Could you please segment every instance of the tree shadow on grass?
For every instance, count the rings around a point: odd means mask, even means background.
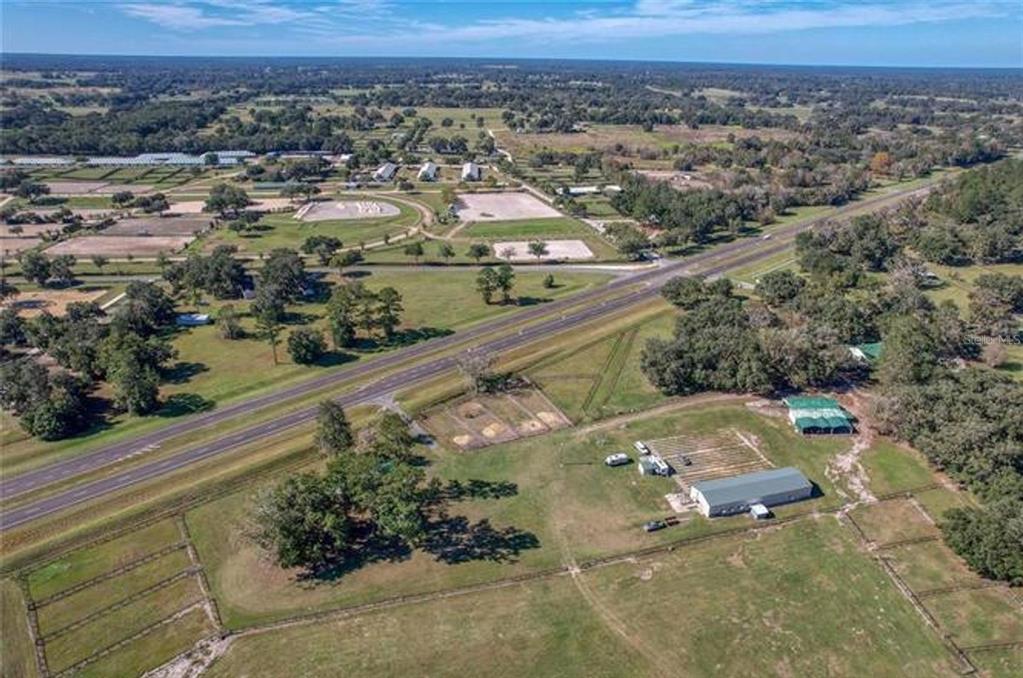
[[[522,307],[532,306],[547,303],[553,300],[549,298],[526,296],[521,296],[516,299],[515,305]]]
[[[518,494],[518,487],[516,483],[508,481],[499,481],[495,482],[478,479],[471,479],[467,481],[451,480],[441,490],[441,496],[444,500],[453,501],[458,501],[476,499],[498,499],[507,498]]]
[[[539,548],[540,542],[535,534],[511,526],[503,528],[494,528],[486,518],[473,523],[463,516],[443,516],[431,523],[423,549],[441,562],[452,564],[483,560],[493,562],[515,562],[523,551]]]
[[[163,370],[163,378],[167,383],[178,384],[187,382],[197,375],[210,370],[205,364],[197,362],[184,362],[180,361]]]
[[[347,353],[339,351],[329,351],[322,356],[312,364],[322,367],[333,367],[345,364],[356,360],[357,356]]]
[[[351,347],[355,350],[365,352],[371,352],[394,348],[407,346],[434,338],[447,336],[453,334],[453,330],[445,328],[422,327],[402,330],[395,332],[389,340],[366,337],[358,337]]]
[[[172,395],[165,399],[163,404],[155,413],[155,415],[164,418],[173,418],[210,410],[214,407],[215,402],[194,393],[181,393]]]
[[[309,588],[326,583],[335,583],[347,575],[369,565],[381,562],[397,563],[409,559],[413,552],[412,548],[399,539],[388,537],[372,530],[367,526],[361,526],[356,529],[351,547],[342,555],[337,557],[331,564],[321,567],[302,571],[297,578],[299,585]]]

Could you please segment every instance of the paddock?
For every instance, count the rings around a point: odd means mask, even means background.
[[[522,220],[544,218],[559,217],[563,215],[552,207],[526,192],[494,192],[492,193],[470,193],[460,194],[456,202],[456,208],[459,219],[466,222]]]
[[[87,236],[75,238],[58,243],[46,251],[49,255],[70,254],[77,256],[87,256],[96,254],[112,257],[154,257],[161,253],[170,254],[178,252],[194,240],[194,236]]]
[[[398,207],[387,202],[371,200],[360,200],[356,201],[336,201],[312,202],[305,205],[296,212],[295,217],[303,221],[353,220],[391,217],[399,215],[400,211]]]

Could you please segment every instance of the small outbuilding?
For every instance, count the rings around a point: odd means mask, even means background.
[[[786,504],[810,498],[813,492],[813,484],[795,467],[759,471],[731,477],[695,482],[690,489],[690,497],[698,506],[701,513],[707,517],[733,515],[749,511],[757,518],[767,517],[769,507]]]
[[[419,181],[435,181],[437,178],[438,166],[431,161],[426,161],[421,167],[417,176]]]
[[[849,349],[851,354],[859,361],[868,365],[872,365],[880,359],[883,349],[883,342],[871,342],[850,346]]]
[[[482,177],[482,170],[475,162],[467,162],[462,166],[461,175],[461,179],[464,181],[480,181]]]
[[[393,180],[397,173],[398,167],[395,163],[387,162],[383,164],[374,172],[373,179],[378,182],[388,182]]]
[[[638,463],[638,470],[641,475],[671,476],[672,471],[671,466],[659,456],[650,454],[652,455],[640,456]]]
[[[785,403],[788,408],[788,416],[795,429],[803,434],[849,434],[853,432],[853,418],[838,402],[831,398],[814,396],[798,396],[785,399]]]

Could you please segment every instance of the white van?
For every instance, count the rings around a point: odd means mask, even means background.
[[[635,441],[634,444],[635,449],[642,455],[650,455],[651,451],[646,444],[641,441]]]

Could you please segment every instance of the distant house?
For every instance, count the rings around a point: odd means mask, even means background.
[[[849,350],[853,357],[862,362],[871,365],[880,359],[883,349],[883,342],[871,342],[850,346]]]
[[[210,324],[211,320],[209,314],[187,313],[185,314],[180,314],[176,317],[175,324],[181,327],[192,327]]]
[[[469,161],[462,165],[461,176],[462,181],[480,181],[482,177],[482,169],[475,163]]]
[[[791,467],[753,472],[725,478],[694,482],[690,489],[690,497],[697,505],[702,514],[709,517],[731,515],[749,511],[756,519],[768,518],[768,507],[786,504],[810,498],[813,492],[813,485],[798,469]]]
[[[437,177],[438,167],[436,164],[431,161],[426,161],[421,167],[417,176],[420,181],[435,181]]]
[[[804,434],[849,434],[853,432],[853,418],[838,402],[831,398],[811,396],[788,397],[784,402],[788,408],[788,418],[798,432]]]
[[[381,182],[389,182],[393,180],[397,173],[399,168],[395,163],[387,162],[383,164],[374,172],[373,177],[374,181]]]

